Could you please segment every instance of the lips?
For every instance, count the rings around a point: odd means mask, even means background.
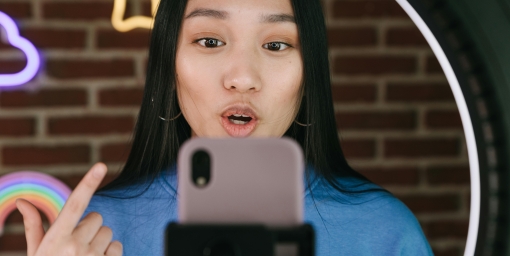
[[[250,107],[238,106],[230,107],[223,112],[221,116],[221,122],[223,127],[228,134],[233,137],[247,137],[252,133],[256,126],[258,119],[254,111]]]

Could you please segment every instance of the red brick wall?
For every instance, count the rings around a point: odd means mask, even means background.
[[[461,255],[466,240],[469,212],[469,172],[464,137],[456,105],[446,80],[432,52],[413,23],[393,0],[324,0],[327,19],[333,87],[333,94],[342,144],[350,163],[358,170],[402,199],[417,216],[437,255]],[[19,25],[22,35],[32,41],[41,52],[43,65],[36,78],[24,86],[0,91],[0,174],[29,169],[54,175],[73,187],[94,162],[103,161],[107,163],[112,174],[120,168],[128,150],[128,143],[136,117],[143,88],[149,31],[141,29],[126,33],[116,32],[109,23],[114,0],[0,0],[0,10],[15,18]],[[16,212],[9,217],[5,233],[0,238],[0,255],[23,255],[25,246],[21,216]],[[0,73],[16,72],[23,68],[25,60],[18,50],[0,43]],[[140,0],[143,4],[133,1],[128,6],[127,15],[150,12],[149,1]]]

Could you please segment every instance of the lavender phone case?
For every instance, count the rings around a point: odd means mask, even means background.
[[[178,158],[178,215],[180,223],[195,224],[263,224],[273,227],[285,227],[303,224],[304,174],[304,164],[302,151],[299,145],[293,140],[284,138],[215,139],[197,138],[188,141],[181,147]],[[204,150],[209,153],[211,161],[211,176],[208,185],[204,187],[199,187],[192,182],[192,155],[198,150]]]

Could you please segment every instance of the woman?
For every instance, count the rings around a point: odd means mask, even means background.
[[[45,235],[36,211],[28,202],[19,199],[18,206],[24,217],[28,244],[28,255],[58,255],[63,250],[78,255],[89,251],[93,255],[120,255],[124,246],[124,255],[162,255],[165,224],[176,220],[175,165],[178,149],[183,142],[193,136],[216,137],[274,137],[287,136],[295,139],[302,147],[306,157],[308,184],[305,201],[305,220],[314,226],[317,238],[317,255],[432,255],[431,250],[415,217],[400,201],[350,168],[342,154],[338,139],[332,105],[325,24],[319,1],[303,0],[215,0],[162,0],[156,16],[151,43],[146,87],[130,155],[121,175],[92,198],[85,213],[98,212],[89,214],[76,226],[99,179],[104,175],[105,167],[101,164],[94,166],[71,196],[56,222]],[[123,242],[110,242],[112,238]]]

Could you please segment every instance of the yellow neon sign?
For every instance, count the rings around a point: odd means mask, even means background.
[[[153,18],[145,16],[134,16],[127,19],[123,19],[126,7],[127,0],[114,0],[114,5],[111,19],[113,27],[117,30],[121,32],[126,32],[135,28],[140,28],[151,29],[152,27]],[[160,0],[151,0],[151,10],[153,17],[155,14]]]

